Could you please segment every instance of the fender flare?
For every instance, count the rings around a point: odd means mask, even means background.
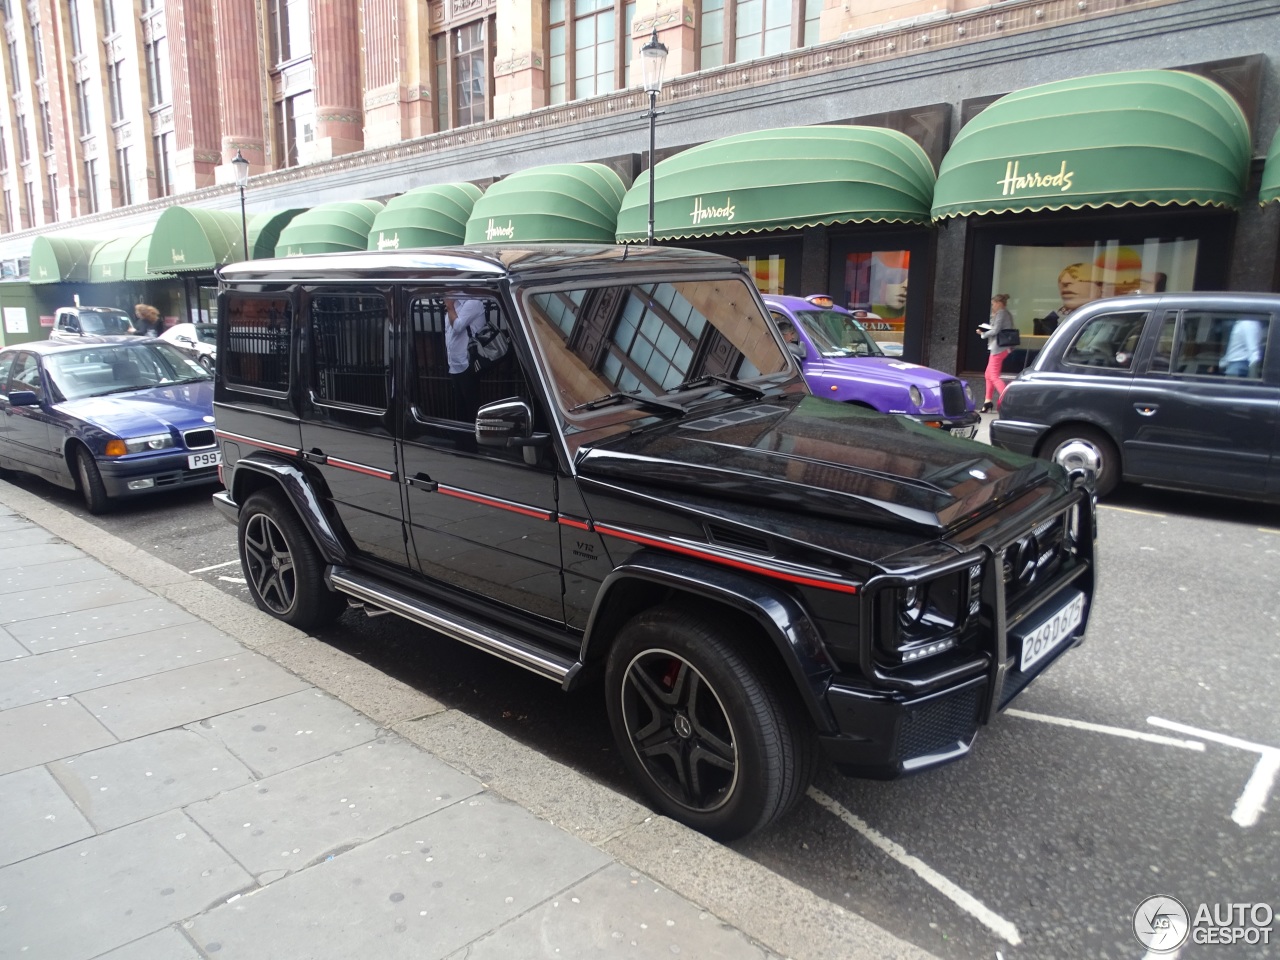
[[[581,663],[604,657],[612,635],[631,615],[648,605],[627,602],[628,587],[640,584],[717,602],[742,613],[759,625],[786,665],[792,681],[815,725],[824,733],[837,730],[835,718],[824,696],[836,669],[811,618],[794,596],[775,586],[716,565],[653,550],[641,550],[611,572],[602,583],[586,627],[579,654]]]
[[[327,564],[349,565],[350,559],[345,542],[325,512],[309,477],[293,463],[267,454],[260,455],[252,454],[236,461],[228,492],[237,504],[243,505],[244,476],[246,471],[266,478],[281,490],[310,534]]]

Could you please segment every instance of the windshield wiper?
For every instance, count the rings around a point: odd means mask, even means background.
[[[734,392],[757,399],[762,399],[767,395],[764,390],[741,381],[718,375],[705,375],[681,383],[672,388],[669,393],[682,391],[715,384],[724,386]]]
[[[684,407],[676,403],[634,393],[617,392],[609,394],[577,405],[569,409],[570,413],[585,410],[593,410],[623,402],[633,402],[642,407],[656,412],[669,413],[683,415],[686,411]]]

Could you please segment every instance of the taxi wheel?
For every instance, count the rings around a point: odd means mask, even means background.
[[[213,372],[214,364],[212,358],[207,354],[199,356],[198,360],[199,364],[207,371]]]
[[[1105,433],[1097,428],[1081,425],[1072,425],[1057,429],[1048,436],[1041,447],[1040,456],[1053,461],[1068,471],[1082,468],[1094,472],[1097,496],[1103,497],[1112,492],[1119,483],[1120,475],[1120,455],[1115,445]]]
[[[817,752],[816,733],[795,693],[772,678],[787,674],[751,643],[747,630],[724,631],[691,610],[659,608],[641,613],[622,628],[609,654],[605,674],[608,715],[623,761],[659,811],[718,840],[731,840],[764,828],[790,810],[803,795],[812,778]]]
[[[285,622],[304,630],[333,622],[340,616],[346,605],[344,597],[329,590],[324,581],[324,562],[307,531],[291,507],[272,491],[259,491],[248,498],[239,514],[238,541],[241,563],[251,595],[259,608]]]
[[[109,511],[113,505],[92,455],[85,447],[76,446],[76,468],[79,488],[89,512],[96,515],[102,514]]]

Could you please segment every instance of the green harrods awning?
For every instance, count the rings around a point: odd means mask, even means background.
[[[900,132],[878,127],[827,125],[762,130],[712,141],[674,155],[655,166],[654,238],[672,240],[841,223],[866,222],[928,223],[935,176],[930,162],[920,145]],[[617,237],[620,242],[644,240],[647,236],[649,182],[646,173],[629,190],[619,215]]]
[[[1277,130],[1268,152],[1263,172],[1259,195],[1260,205],[1280,199],[1280,130]]]
[[[613,243],[619,210],[626,188],[618,174],[605,165],[594,163],[544,165],[515,173],[494,184],[476,201],[466,227],[465,240],[467,244],[494,242],[562,242]]]
[[[293,218],[281,232],[274,252],[277,257],[360,250],[367,250],[368,236],[376,216],[383,208],[383,204],[377,200],[334,201],[309,209]]]
[[[1031,87],[999,99],[963,127],[940,166],[932,210],[935,219],[978,214],[1135,205],[1195,205],[1237,207],[1241,201],[1252,156],[1248,123],[1236,101],[1217,84],[1194,74],[1167,70],[1140,70],[1078,78]]]
[[[151,272],[192,273],[211,273],[222,265],[243,260],[244,226],[239,212],[172,206],[162,213],[153,232],[147,260]],[[273,257],[281,230],[302,210],[293,209],[254,215],[247,224],[250,259]]]
[[[88,282],[93,283],[111,283],[127,281],[144,281],[171,278],[171,274],[148,272],[148,257],[153,233],[125,235],[104,242],[95,249],[90,267]]]
[[[390,200],[376,217],[368,236],[368,250],[402,249],[455,245],[464,241],[467,222],[482,191],[472,183],[460,182],[432,185],[416,188]]]
[[[87,282],[90,278],[90,265],[94,251],[102,241],[79,238],[48,236],[41,235],[34,238],[29,263],[29,276],[31,284],[41,284],[63,282]]]

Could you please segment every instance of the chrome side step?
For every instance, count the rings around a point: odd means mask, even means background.
[[[330,588],[371,605],[379,607],[477,648],[560,684],[564,685],[579,666],[577,659],[543,650],[521,637],[428,601],[348,567],[329,566],[324,577]]]

